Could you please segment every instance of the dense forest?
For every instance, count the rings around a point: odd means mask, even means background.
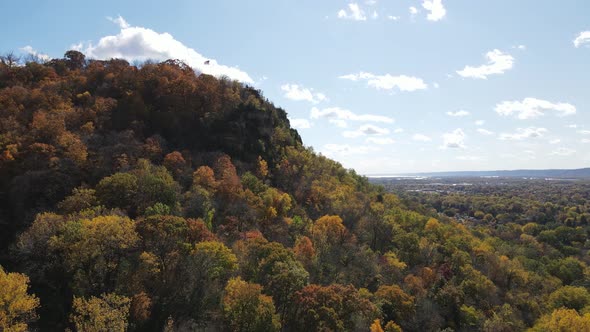
[[[198,74],[179,61],[133,65],[119,58],[107,61],[87,60],[82,53],[69,50],[61,60],[23,62],[8,54],[0,60],[0,330],[5,331],[392,331],[590,331],[590,274],[587,248],[589,197],[586,189],[562,200],[560,190],[535,198],[504,194],[493,196],[397,196],[305,146],[297,132],[290,127],[286,112],[265,99],[259,90],[227,79]],[[464,223],[458,216],[467,215],[482,222]]]

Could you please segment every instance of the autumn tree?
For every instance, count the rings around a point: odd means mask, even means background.
[[[530,331],[534,332],[551,331],[549,332],[566,331],[590,331],[590,313],[580,315],[576,310],[570,309],[562,308],[555,310],[551,313],[540,318]]]
[[[402,331],[401,327],[394,322],[392,321],[387,322],[387,324],[383,327],[380,320],[378,319],[377,319],[371,324],[370,328],[370,332],[402,332]]]
[[[138,245],[139,238],[135,230],[135,222],[125,217],[110,215],[108,216],[100,216],[90,219],[73,219],[64,223],[58,234],[48,239],[48,249],[61,255],[67,271],[73,274],[74,290],[76,294],[88,294],[114,290],[118,279],[124,271],[124,262],[128,260],[128,254]]]
[[[407,326],[405,323],[410,322],[415,312],[415,299],[413,296],[406,294],[398,285],[393,285],[389,286],[381,286],[375,293],[376,301],[380,307],[383,314],[385,323],[392,321],[402,325],[402,327]]]
[[[338,216],[324,216],[315,221],[312,230],[312,234],[314,243],[317,247],[322,248],[328,246],[338,245],[343,243],[346,239],[348,235],[348,231],[344,225],[342,219]]]
[[[275,312],[275,308],[271,297],[262,294],[262,287],[256,284],[248,283],[238,277],[229,280],[225,288],[222,302],[224,318],[226,324],[231,331],[255,332],[272,331],[279,331],[281,326],[278,315]]]
[[[288,310],[293,308],[293,298],[296,292],[303,288],[308,282],[309,274],[304,268],[300,262],[296,260],[294,253],[280,244],[275,242],[269,242],[265,239],[261,237],[257,237],[239,242],[234,246],[237,252],[240,252],[239,258],[242,273],[248,281],[252,281],[261,284],[264,288],[265,293],[272,295],[276,304],[282,322],[286,317]]]
[[[71,321],[74,325],[77,331],[100,332],[122,332],[127,331],[129,314],[130,300],[129,298],[112,293],[107,294],[103,294],[99,297],[82,298],[74,297],[71,317]]]
[[[36,319],[36,310],[40,303],[38,298],[34,295],[28,294],[29,278],[25,275],[18,273],[7,273],[0,265],[0,330],[10,332],[20,332],[28,331],[28,324]]]
[[[327,286],[322,286],[313,284],[307,286],[297,293],[295,300],[297,308],[297,312],[292,323],[298,330],[331,331],[337,331],[361,329],[365,329],[371,324],[378,314],[378,309],[367,299],[362,297],[360,293],[351,285],[346,286],[338,284],[334,284]]]
[[[70,50],[65,53],[64,57],[68,66],[71,70],[81,69],[85,66],[86,62],[84,54],[78,51],[74,50]]]
[[[221,298],[221,292],[226,282],[238,268],[237,259],[230,249],[220,242],[216,241],[203,241],[194,245],[178,264],[174,271],[171,281],[166,289],[166,293],[161,295],[166,299],[168,311],[197,319],[206,319],[207,312],[219,305]]]

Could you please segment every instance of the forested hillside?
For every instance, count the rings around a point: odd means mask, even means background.
[[[290,127],[286,112],[265,99],[260,91],[233,81],[198,74],[178,60],[132,66],[124,60],[88,61],[81,52],[68,51],[63,59],[23,64],[4,56],[0,64],[0,330],[87,331],[440,331],[517,331],[532,328],[541,332],[566,326],[577,331],[590,328],[590,273],[586,248],[587,220],[571,219],[566,243],[555,229],[552,242],[538,239],[545,229],[535,222],[513,223],[499,233],[493,224],[474,228],[433,212],[418,202],[403,202],[349,170],[303,146],[298,133]]]

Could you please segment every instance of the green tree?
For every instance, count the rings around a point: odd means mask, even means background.
[[[557,309],[561,308],[574,309],[580,312],[582,309],[590,304],[590,294],[587,289],[583,287],[567,286],[563,286],[553,292],[549,297],[548,304],[551,309]]]
[[[175,207],[180,197],[180,187],[164,166],[155,166],[146,160],[139,160],[137,169],[131,172],[137,176],[137,193],[134,200],[134,205],[136,206],[139,213],[143,213],[145,209],[157,203],[161,203],[170,207]]]
[[[586,265],[578,259],[574,257],[567,257],[563,259],[553,261],[548,264],[548,269],[551,274],[561,279],[563,283],[567,285],[571,284],[575,281],[580,280],[584,278],[584,272]]]
[[[69,214],[82,211],[82,210],[94,207],[98,205],[98,200],[96,196],[96,192],[94,189],[82,188],[75,188],[72,192],[72,194],[59,203],[58,207],[63,214]]]
[[[126,210],[130,210],[134,203],[134,200],[138,190],[138,180],[135,175],[128,173],[116,173],[101,180],[96,187],[96,194],[101,203],[105,204],[108,207],[117,207]]]

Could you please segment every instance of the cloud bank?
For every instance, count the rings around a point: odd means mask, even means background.
[[[52,58],[50,56],[46,54],[40,53],[34,49],[33,48],[32,46],[28,45],[21,48],[19,49],[22,51],[27,54],[44,62],[47,61],[48,61]]]
[[[119,26],[120,30],[118,34],[100,38],[97,44],[79,45],[75,48],[85,53],[87,57],[102,60],[106,60],[114,58],[119,58],[131,61],[141,61],[152,60],[161,61],[169,59],[177,59],[186,63],[199,72],[219,77],[226,76],[231,79],[251,84],[255,83],[248,74],[238,68],[219,64],[215,59],[208,58],[177,40],[170,33],[160,33],[148,28],[132,26],[120,16],[116,18],[107,18]]]
[[[573,104],[558,102],[560,103],[553,103],[548,101],[535,98],[526,98],[522,101],[505,101],[496,105],[495,110],[497,113],[503,116],[509,116],[513,115],[522,120],[536,118],[545,115],[545,111],[551,111],[561,117],[576,114],[576,108]]]
[[[396,88],[402,91],[410,92],[413,91],[427,89],[427,84],[420,78],[404,75],[394,76],[389,74],[381,75],[377,75],[366,72],[360,72],[356,74],[349,74],[341,76],[338,78],[353,81],[357,81],[362,80],[367,81],[368,86],[381,90],[392,90]]]
[[[542,137],[548,130],[544,128],[532,127],[526,128],[517,128],[516,133],[503,133],[499,135],[499,140],[523,140],[529,138],[535,138]]]
[[[337,107],[333,107],[329,108],[321,109],[315,107],[311,109],[310,116],[311,119],[318,119],[322,118],[327,119],[331,122],[341,127],[347,127],[346,121],[355,121],[374,122],[393,123],[394,119],[390,117],[378,115],[368,114],[357,114],[349,110],[344,109]]]

